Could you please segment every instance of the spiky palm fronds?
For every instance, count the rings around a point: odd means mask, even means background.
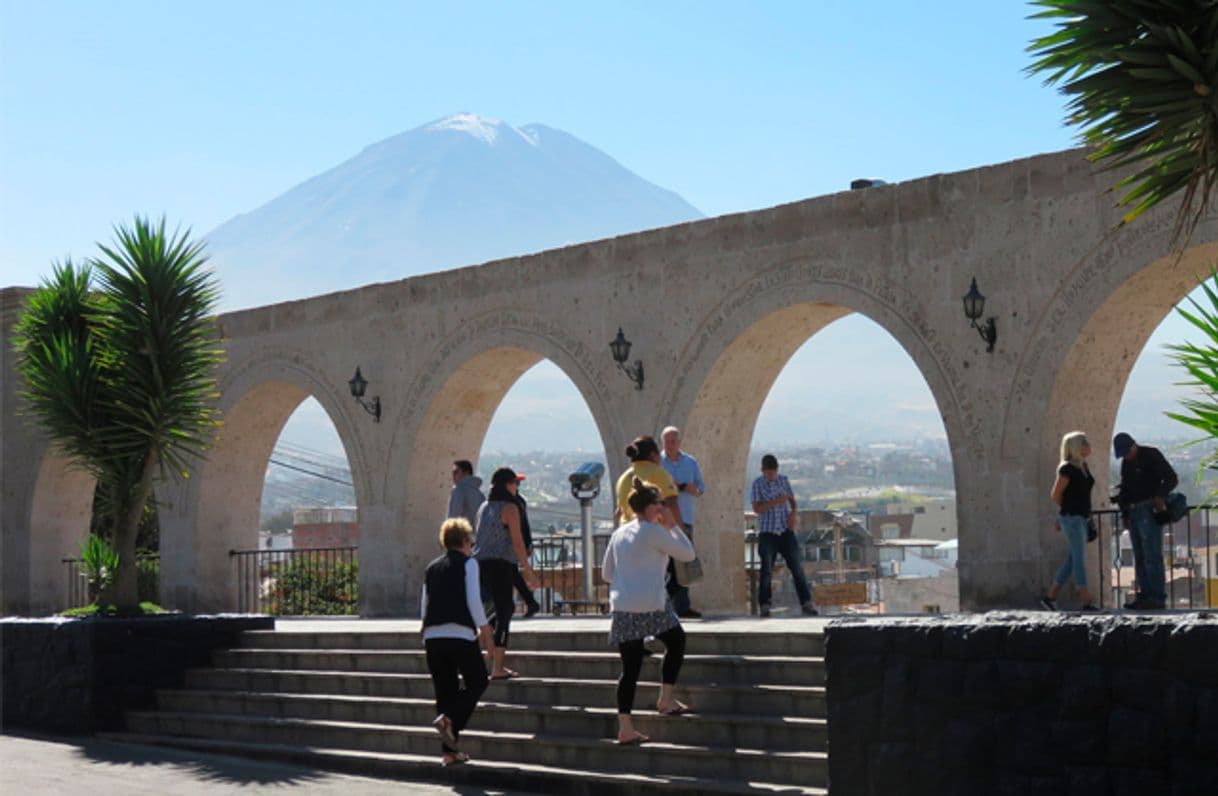
[[[1198,440],[1218,438],[1218,271],[1211,271],[1210,279],[1201,283],[1207,306],[1190,296],[1187,300],[1191,310],[1178,305],[1176,312],[1204,337],[1205,342],[1201,344],[1187,343],[1168,345],[1172,358],[1190,377],[1180,385],[1193,387],[1200,392],[1200,397],[1180,400],[1184,412],[1168,412],[1167,416],[1201,432],[1205,436]],[[1203,462],[1203,467],[1214,464],[1218,452]]]
[[[1044,75],[1046,84],[1056,84],[1069,97],[1067,123],[1080,128],[1080,139],[1095,150],[1091,157],[1114,168],[1130,166],[1134,170],[1116,184],[1125,191],[1119,203],[1128,207],[1123,224],[1179,192],[1182,198],[1173,240],[1187,240],[1208,210],[1218,183],[1218,0],[1033,0],[1032,5],[1042,9],[1032,17],[1056,21],[1057,31],[1032,42],[1028,49],[1036,59],[1027,72]]]
[[[116,226],[114,245],[99,247],[102,255],[78,269],[69,262],[55,268],[51,279],[31,296],[14,332],[19,368],[25,382],[24,396],[39,425],[69,457],[90,471],[104,486],[120,559],[114,601],[122,605],[136,603],[134,545],[136,531],[155,478],[166,469],[174,476],[185,474],[189,459],[205,453],[216,419],[212,403],[216,393],[213,371],[221,356],[211,317],[219,294],[200,244],[189,242],[189,232],[167,234],[163,218],[157,225],[137,216],[132,227]]]

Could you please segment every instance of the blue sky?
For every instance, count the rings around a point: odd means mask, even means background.
[[[1072,146],[1059,94],[1025,75],[1027,43],[1048,28],[1026,18],[1032,8],[1020,0],[733,2],[353,2],[208,0],[76,2],[0,0],[0,286],[37,283],[57,257],[89,255],[115,224],[136,212],[160,215],[202,233],[352,156],[369,144],[457,111],[477,112],[519,125],[536,122],[565,130],[600,148],[647,179],[681,194],[709,216],[844,190],[855,176],[895,181],[1013,159]],[[850,334],[848,318],[806,345],[790,367],[822,368],[806,351]],[[1164,338],[1157,335],[1146,350],[1158,352]],[[785,371],[771,397],[780,401]],[[1162,370],[1146,378],[1162,385]]]
[[[1022,157],[1071,146],[1057,94],[1023,75],[1026,44],[1044,25],[1028,21],[1024,2],[624,2],[604,3],[514,2],[45,2],[0,1],[0,284],[32,284],[54,258],[92,253],[92,244],[136,211],[167,216],[202,233],[380,140],[455,111],[474,111],[519,125],[535,121],[565,130],[606,151],[645,178],[678,192],[710,216],[843,190],[853,177],[872,176],[893,181]]]

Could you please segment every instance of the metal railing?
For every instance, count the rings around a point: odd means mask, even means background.
[[[81,559],[66,558],[61,560],[66,572],[66,588],[67,603],[63,609],[82,607],[89,604],[93,598],[89,593],[88,577]],[[136,556],[138,599],[142,602],[159,602],[159,579],[160,563],[158,554],[142,554]]]
[[[1201,577],[1202,564],[1197,558],[1213,551],[1209,544],[1212,511],[1218,507],[1204,504],[1190,507],[1188,515],[1177,522],[1163,527],[1163,556],[1167,596],[1167,608],[1188,609],[1207,606],[1209,602],[1205,590],[1205,579]],[[1131,545],[1122,546],[1124,530],[1120,512],[1116,508],[1092,512],[1099,534],[1095,587],[1092,591],[1099,608],[1122,608],[1126,599],[1133,596],[1135,568]]]
[[[592,595],[585,595],[584,580],[583,544],[580,536],[570,535],[534,536],[531,562],[539,577],[539,601],[542,612],[555,614],[570,613],[607,613],[609,609],[609,586],[601,578],[601,564],[610,536],[605,534],[593,535],[594,553],[592,557],[594,590]]]
[[[315,615],[357,615],[359,602],[358,547],[334,547],[326,548],[282,550],[230,550],[237,587],[237,611],[243,613],[260,613],[284,616]]]
[[[1218,547],[1210,545],[1212,513],[1218,506],[1204,504],[1190,507],[1188,516],[1163,528],[1163,554],[1167,593],[1167,608],[1190,609],[1210,606],[1206,580],[1201,574],[1203,569],[1200,556],[1218,556]],[[1089,577],[1093,597],[1100,609],[1119,609],[1134,592],[1134,562],[1119,510],[1109,509],[1092,512],[1099,533],[1094,578]],[[748,530],[745,535],[745,566],[748,578],[750,611],[755,614],[759,562],[756,531]],[[849,570],[847,580],[878,577],[879,573],[873,568]],[[814,546],[808,538],[801,537],[799,547],[801,561],[807,561],[807,548]],[[791,585],[784,579],[776,579],[774,585],[775,597]],[[811,583],[815,575],[806,572]],[[1212,557],[1209,566],[1218,566]]]

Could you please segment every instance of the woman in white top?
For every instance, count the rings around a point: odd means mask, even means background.
[[[646,652],[643,640],[653,636],[664,643],[666,650],[662,666],[662,684],[656,708],[661,715],[681,715],[691,709],[674,698],[673,691],[684,658],[685,634],[666,594],[665,573],[669,557],[679,561],[691,561],[696,557],[692,544],[679,527],[672,525],[671,515],[664,510],[659,489],[634,478],[628,501],[637,518],[618,528],[610,538],[602,565],[602,577],[610,586],[611,623],[609,642],[618,646],[623,666],[617,689],[618,726],[618,744],[640,744],[651,739],[634,729],[631,714],[638,679]]]

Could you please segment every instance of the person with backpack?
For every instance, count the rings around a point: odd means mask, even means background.
[[[1121,461],[1120,470],[1121,479],[1116,500],[1128,528],[1135,561],[1136,596],[1125,604],[1125,608],[1135,610],[1160,610],[1166,607],[1166,582],[1163,555],[1163,525],[1170,519],[1167,515],[1167,498],[1179,481],[1174,470],[1157,448],[1140,445],[1127,433],[1121,432],[1113,437],[1114,456]]]

